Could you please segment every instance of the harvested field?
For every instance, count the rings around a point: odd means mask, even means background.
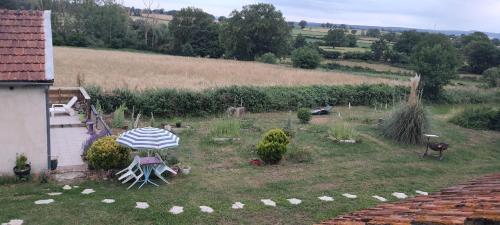
[[[82,77],[85,84],[96,84],[106,89],[123,88],[135,89],[158,88],[174,88],[198,90],[215,87],[237,85],[270,86],[276,85],[291,86],[321,84],[335,85],[348,84],[377,83],[400,84],[396,81],[382,78],[368,77],[341,72],[325,72],[314,70],[293,69],[278,65],[272,65],[253,62],[246,62],[230,60],[187,57],[119,51],[61,47],[55,47],[54,52],[56,76],[55,86],[76,86],[78,76]]]

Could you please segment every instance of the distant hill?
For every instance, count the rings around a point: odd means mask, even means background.
[[[358,25],[354,25],[344,24],[346,25],[351,27],[351,28],[363,30],[372,29],[377,28],[375,29],[380,29],[385,31],[400,32],[411,30],[415,30],[421,32],[437,33],[441,33],[447,35],[456,35],[458,36],[463,34],[466,35],[474,32],[476,31],[471,31],[449,30],[442,30],[420,29],[415,28],[397,27],[392,27],[376,26]],[[500,40],[500,33],[486,32],[480,31],[487,35],[491,38],[499,38]],[[321,23],[308,22],[307,26],[312,27],[321,27]],[[341,25],[339,24],[333,24],[336,25]],[[299,22],[295,22],[293,23],[297,23]]]

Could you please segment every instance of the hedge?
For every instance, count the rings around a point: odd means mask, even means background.
[[[243,105],[249,112],[261,112],[295,110],[300,107],[313,107],[338,104],[365,105],[372,105],[382,103],[392,103],[394,99],[399,99],[408,93],[408,88],[403,86],[391,86],[383,84],[368,85],[321,86],[283,87],[282,86],[266,87],[242,86],[233,86],[197,91],[170,89],[153,89],[142,91],[131,91],[127,89],[117,89],[110,92],[103,92],[101,88],[96,86],[87,87],[87,91],[91,96],[92,104],[99,102],[105,112],[110,113],[122,104],[130,109],[135,108],[135,112],[141,112],[146,115],[154,114],[160,116],[198,116],[221,113],[229,107]]]

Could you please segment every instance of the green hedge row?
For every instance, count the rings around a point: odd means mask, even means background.
[[[390,103],[400,99],[408,93],[409,88],[401,86],[391,86],[383,84],[366,85],[320,86],[288,87],[265,87],[233,86],[201,91],[195,91],[171,89],[153,89],[142,91],[132,91],[125,89],[119,89],[109,92],[103,92],[101,88],[94,86],[86,88],[91,97],[93,105],[99,102],[103,110],[108,113],[113,111],[123,103],[130,109],[135,108],[135,112],[141,112],[146,115],[153,113],[159,116],[197,116],[222,113],[229,107],[243,105],[249,112],[261,112],[295,110],[300,107],[313,107],[338,104],[367,105]]]

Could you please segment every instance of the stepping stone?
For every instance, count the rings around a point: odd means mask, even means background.
[[[63,194],[60,192],[50,192],[52,193],[47,193],[47,195],[52,196],[57,196]]]
[[[174,206],[168,211],[171,213],[175,215],[179,214],[183,212],[183,207],[178,206]]]
[[[261,202],[263,202],[263,204],[269,206],[276,207],[276,203],[270,199],[261,199]]]
[[[415,192],[421,195],[428,195],[428,192],[420,191],[421,190],[416,190]]]
[[[149,204],[146,202],[136,202],[136,204],[135,208],[144,209],[145,209],[149,208]]]
[[[116,201],[113,199],[106,199],[102,200],[103,203],[107,203],[108,204],[113,203]]]
[[[353,199],[357,198],[357,196],[352,194],[346,193],[342,194],[342,195],[347,198]]]
[[[301,203],[303,201],[301,200],[296,198],[292,198],[290,199],[286,199],[291,203],[289,204],[297,205]]]
[[[214,211],[211,207],[205,206],[199,206],[199,207],[201,211],[202,212],[209,213],[213,213]]]
[[[240,202],[234,202],[236,203],[232,204],[232,209],[243,209],[243,208],[245,204],[244,204]]]
[[[383,197],[376,195],[372,196],[372,197],[380,201],[385,202],[387,201],[387,199]]]
[[[327,196],[322,196],[317,198],[323,201],[333,201],[335,200],[331,197]]]
[[[83,194],[90,194],[96,192],[92,189],[85,189],[80,193]]]
[[[61,189],[66,190],[70,190],[73,188],[71,187],[72,186],[66,185]]]
[[[392,195],[399,199],[404,199],[408,197],[405,193],[395,192],[393,193],[392,194]]]
[[[2,223],[2,225],[21,225],[25,222],[23,220],[17,219],[14,219],[10,220],[10,221],[6,223]]]
[[[34,203],[38,205],[43,204],[49,204],[54,202],[54,200],[52,199],[47,199],[43,200],[38,200],[34,202]]]

